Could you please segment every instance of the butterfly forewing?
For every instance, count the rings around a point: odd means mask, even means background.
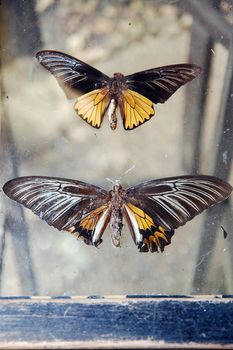
[[[172,65],[160,67],[139,72],[126,76],[126,82],[129,89],[133,90],[146,97],[154,103],[163,103],[179,88],[183,85],[192,80],[200,74],[201,68],[195,65],[189,64],[178,64],[176,65]]]
[[[62,87],[68,98],[73,98],[80,93],[86,93],[106,86],[108,81],[109,81],[109,77],[93,67],[85,63],[80,60],[69,55],[65,54],[61,52],[49,50],[45,50],[43,51],[39,51],[36,56],[40,64],[46,68],[57,80],[60,86]]]
[[[128,202],[138,207],[147,213],[157,225],[161,226],[164,230],[169,231],[176,229],[178,227],[183,225],[204,210],[222,201],[228,197],[232,191],[232,187],[227,183],[222,180],[215,177],[202,175],[193,176],[188,176],[174,177],[165,179],[155,180],[143,183],[137,186],[129,188],[126,192],[126,197]]]
[[[78,237],[83,237],[86,244],[99,244],[102,233],[107,219],[106,212],[110,212],[108,201],[108,193],[104,190],[100,188],[80,181],[67,179],[44,177],[33,177],[22,177],[11,180],[4,185],[3,189],[7,196],[16,201],[22,204],[27,208],[31,209],[34,213],[44,220],[50,225],[60,230],[66,230]],[[84,220],[91,216],[92,223],[87,224],[88,218],[85,225]]]

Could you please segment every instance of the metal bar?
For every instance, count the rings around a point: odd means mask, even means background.
[[[194,173],[198,172],[200,164],[201,143],[204,120],[204,112],[206,101],[206,94],[211,66],[211,60],[210,51],[213,46],[213,41],[210,36],[196,20],[194,20],[191,32],[190,54],[189,62],[197,64],[204,69],[199,77],[191,83],[187,85],[186,92],[186,100],[184,116],[183,147],[182,146],[183,156],[183,165],[185,170],[190,173]]]
[[[233,116],[232,118],[233,110],[233,35],[232,37],[232,43],[229,52],[229,57],[225,77],[224,90],[223,88],[221,108],[219,115],[219,126],[217,126],[218,135],[214,139],[213,150],[218,145],[217,153],[212,155],[213,159],[212,165],[214,163],[213,172],[214,175],[228,181],[232,163],[233,149]],[[213,250],[215,244],[217,232],[219,229],[221,221],[225,211],[226,202],[222,204],[209,209],[206,214],[203,233],[199,249],[198,258],[199,260],[207,252]],[[203,282],[206,280],[211,262],[212,254],[209,254],[205,260],[205,264],[201,265],[201,269],[196,270],[193,283],[194,290],[198,289],[201,292],[205,287]]]
[[[188,12],[191,13],[195,20],[197,20],[210,35],[213,40],[219,42],[227,48],[230,46],[232,33],[232,26],[227,22],[225,20],[222,14],[214,9],[210,1],[200,0],[183,0],[182,5],[183,9]]]
[[[12,214],[6,214],[5,219],[5,230],[9,232],[13,237],[13,245],[15,253],[16,263],[18,273],[21,283],[21,289],[23,294],[29,294],[33,295],[36,294],[36,284],[32,264],[32,260],[28,240],[28,230],[22,208],[14,203],[10,203],[6,198],[5,205],[5,212],[7,211]],[[2,177],[3,180],[13,178],[18,176],[17,153],[7,116],[5,114],[2,125],[2,148],[1,163],[4,164],[4,173]]]
[[[21,289],[23,294],[30,294],[34,295],[36,292],[36,286],[29,246],[28,241],[28,231],[22,208],[12,203],[7,205],[2,211],[2,216],[1,218],[2,224],[0,228],[1,239],[0,244],[2,260],[4,257],[5,230],[7,230],[13,235],[13,245],[15,252],[16,264],[21,283]],[[0,157],[2,166],[1,173],[1,181],[2,185],[7,179],[13,178],[18,176],[18,160],[17,153],[11,129],[8,115],[3,101],[6,97],[4,90],[4,84],[2,75],[3,69],[2,64],[2,60],[0,60],[0,74],[1,104],[2,102],[1,111],[1,152]],[[11,216],[6,214],[7,211],[11,212]],[[0,269],[2,273],[2,263]]]
[[[1,79],[0,83],[1,87],[1,155],[0,153],[2,166],[1,173],[1,184],[10,178],[17,177],[19,168],[17,152],[12,133],[9,117],[4,102],[6,98],[6,94],[4,90],[3,72],[4,64],[9,64],[14,57],[34,53],[41,45],[40,33],[37,16],[35,10],[35,0],[28,2],[26,7],[25,1],[19,0],[11,0],[7,1],[0,1],[0,38],[1,52],[0,69]],[[0,245],[2,248],[1,255],[4,260],[4,245],[5,231],[9,232],[13,237],[13,246],[15,253],[16,264],[19,277],[21,284],[21,290],[23,294],[36,294],[36,284],[32,264],[28,239],[28,231],[22,208],[11,203],[6,199],[4,203],[5,211],[12,214],[5,214],[4,219],[2,216],[2,224],[0,229],[1,239]]]

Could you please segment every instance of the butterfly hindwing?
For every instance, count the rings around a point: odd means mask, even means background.
[[[134,91],[128,89],[123,91],[119,100],[119,105],[122,118],[124,127],[127,130],[131,130],[137,127],[150,119],[154,115],[154,111],[153,104],[149,99]]]
[[[138,247],[140,252],[163,252],[165,246],[171,243],[171,238],[174,233],[174,230],[169,231],[165,231],[162,227],[156,224],[152,218],[145,211],[134,205],[130,203],[126,203],[124,209],[124,215],[128,224],[132,236],[135,243]]]
[[[69,232],[81,239],[83,239],[86,244],[92,244],[98,246],[102,241],[101,237],[108,223],[109,223],[109,219],[111,214],[111,208],[108,204],[104,204],[91,212],[73,226],[69,228]]]
[[[201,68],[195,65],[191,64],[178,64],[174,65],[164,66],[143,71],[135,73],[131,75],[126,76],[126,82],[129,89],[133,90],[146,97],[154,103],[163,103],[179,88],[183,85],[192,80],[200,74]]]
[[[40,64],[45,68],[55,77],[67,96],[67,98],[73,98],[77,96],[81,93],[86,93],[106,86],[110,78],[106,75],[93,67],[78,59],[64,53],[56,51],[50,50],[44,50],[38,52],[36,56]]]
[[[102,89],[99,89],[95,90],[83,95],[77,99],[77,101],[74,106],[75,109],[79,116],[80,116],[88,123],[92,126],[96,128],[100,128],[104,115],[109,105],[110,101],[107,87]]]
[[[166,231],[170,231],[175,229],[189,221],[204,210],[224,200],[230,195],[232,188],[229,184],[219,178],[203,175],[189,175],[149,181],[130,188],[126,192],[127,201],[145,211],[153,220],[158,225],[162,227]]]
[[[108,193],[104,190],[100,188],[80,181],[57,178],[31,176],[18,178],[11,180],[4,185],[3,190],[10,198],[18,202],[31,210],[50,225],[60,230],[66,230],[78,237],[82,236],[86,244],[93,244],[100,243],[100,238],[106,223],[106,216],[104,216],[108,208],[107,204],[108,200]],[[95,234],[95,240],[92,240],[92,233]],[[88,217],[93,221],[88,224]],[[84,235],[82,230],[86,230],[86,234]],[[76,234],[76,229],[81,231]]]

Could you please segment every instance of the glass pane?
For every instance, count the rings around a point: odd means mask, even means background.
[[[40,175],[76,179],[110,190],[113,184],[106,179],[120,179],[122,186],[126,188],[147,180],[194,173],[214,174],[215,164],[221,130],[220,116],[226,73],[228,66],[229,48],[207,40],[211,34],[176,1],[126,1],[112,2],[95,0],[79,1],[66,1],[40,0],[27,3],[21,0],[3,3],[4,17],[1,30],[5,33],[2,45],[2,112],[2,183],[16,176]],[[112,248],[111,231],[108,226],[103,236],[103,243],[96,248],[85,244],[66,232],[57,230],[42,221],[30,211],[11,201],[1,192],[2,209],[0,214],[2,255],[1,282],[1,295],[25,295],[29,294],[50,295],[141,294],[233,293],[232,274],[232,234],[224,239],[220,224],[230,233],[232,229],[232,201],[225,202],[223,210],[218,209],[219,221],[217,225],[203,213],[184,226],[177,229],[170,245],[166,246],[163,254],[139,253],[132,239],[126,221],[122,230],[121,248]],[[124,131],[119,109],[117,111],[118,125],[115,131],[110,130],[107,113],[100,129],[94,129],[77,115],[73,107],[75,101],[68,101],[54,78],[35,59],[35,53],[41,49],[58,50],[76,57],[110,76],[116,71],[126,75],[154,67],[188,62],[198,64],[206,63],[202,75],[178,90],[165,104],[155,104],[155,117],[132,131]],[[210,234],[211,247],[206,246],[206,252],[199,254],[203,239],[212,225],[214,238]],[[199,169],[193,169],[195,144],[199,144],[200,165]],[[204,110],[200,120],[201,136],[197,130],[199,124],[189,116],[198,114],[197,110]],[[203,75],[206,79],[209,70],[209,80],[200,102],[199,93],[202,87]],[[226,165],[230,169],[231,159],[230,149],[224,154]],[[196,274],[203,270],[207,272],[193,283]],[[228,182],[233,184],[233,172],[229,171]],[[230,10],[224,8],[224,16],[230,17]],[[195,61],[190,58],[190,52],[195,52]],[[232,134],[232,129],[224,131]]]

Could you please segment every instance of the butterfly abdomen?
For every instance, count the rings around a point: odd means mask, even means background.
[[[112,130],[115,130],[117,126],[117,120],[116,113],[117,103],[116,99],[112,98],[114,99],[111,99],[108,111],[108,115],[109,119],[110,127]]]
[[[116,129],[117,125],[116,109],[118,104],[118,101],[122,94],[123,90],[127,89],[126,80],[123,74],[119,73],[114,73],[113,78],[111,78],[109,86],[110,105],[109,104],[108,114],[110,126],[111,129],[114,130]]]
[[[110,221],[111,237],[113,246],[116,247],[120,247],[120,243],[121,233],[123,225],[123,218],[122,211],[124,200],[125,195],[125,191],[122,187],[122,186],[117,183],[113,186],[113,188],[109,193],[111,198],[110,200],[112,205],[112,209]]]
[[[110,222],[111,234],[112,243],[114,247],[120,247],[120,243],[121,233],[123,225],[122,220],[123,222],[121,209],[115,208],[113,208]]]

